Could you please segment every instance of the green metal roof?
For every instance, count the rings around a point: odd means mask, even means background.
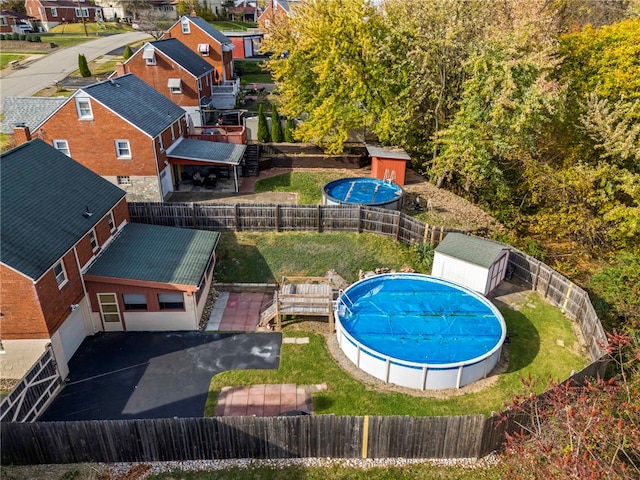
[[[106,215],[125,195],[124,191],[39,139],[35,139],[0,155],[0,211],[1,222],[0,261],[34,280],[38,279]],[[83,215],[88,208],[92,215]]]
[[[131,223],[126,225],[116,238],[99,257],[86,273],[87,276],[97,276],[144,281],[198,286],[211,257],[215,251],[219,238],[219,233],[215,232],[153,225]]]
[[[497,260],[502,252],[508,249],[507,246],[488,240],[459,233],[448,233],[440,244],[436,247],[435,251],[442,254],[465,261],[469,263],[488,268]]]

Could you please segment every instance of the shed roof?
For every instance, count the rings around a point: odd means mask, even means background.
[[[203,276],[217,245],[220,233],[215,232],[163,226],[131,223],[125,226],[119,235],[88,270],[85,275],[162,283],[198,286]]]
[[[366,147],[368,152],[370,156],[375,157],[391,159],[407,160],[411,160],[411,158],[402,148],[392,147],[384,147],[368,145]]]
[[[31,132],[35,132],[38,127],[69,99],[65,97],[5,97],[3,100],[2,117],[2,133],[9,134],[13,134],[14,127],[18,124],[23,124],[28,127]]]
[[[0,261],[34,280],[38,279],[58,261],[63,255],[95,226],[125,195],[124,191],[41,140],[37,139],[19,146],[0,156],[0,178],[1,226]],[[83,215],[88,207],[92,216]]]
[[[204,140],[190,139],[183,138],[171,146],[167,151],[167,155],[172,158],[201,161],[215,163],[233,165],[239,165],[246,149],[246,145],[216,142],[212,142]]]
[[[188,72],[197,78],[213,71],[213,67],[206,61],[176,38],[160,40],[147,43],[152,46],[174,61]]]
[[[465,261],[472,264],[488,268],[498,259],[504,250],[508,250],[507,246],[488,240],[459,233],[448,233],[440,244],[436,247],[435,252]]]
[[[153,138],[157,136],[181,117],[185,115],[185,110],[131,73],[126,75],[87,86],[77,92],[84,92]]]

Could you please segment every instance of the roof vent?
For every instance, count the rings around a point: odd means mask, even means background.
[[[86,205],[85,212],[82,214],[84,218],[90,218],[93,214],[93,213],[89,211],[89,207],[87,206]]]

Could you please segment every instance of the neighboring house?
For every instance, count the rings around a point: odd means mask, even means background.
[[[233,21],[248,22],[257,22],[259,9],[254,1],[240,0],[236,0],[234,5],[225,6],[225,10],[229,19]]]
[[[255,29],[243,32],[225,32],[225,35],[231,40],[235,47],[232,51],[234,60],[241,60],[261,55],[259,50],[265,34]]]
[[[487,295],[495,289],[505,277],[507,270],[510,249],[507,246],[493,241],[458,233],[448,233],[441,243],[435,248],[432,272],[433,276],[457,283],[484,295]]]
[[[214,232],[129,223],[125,192],[37,138],[21,145],[1,156],[2,232],[0,254],[2,316],[0,335],[4,355],[0,355],[3,378],[19,378],[43,352],[46,344],[51,343],[62,378],[68,374],[67,364],[85,337],[99,331],[168,330],[197,330],[211,285],[219,234]]]
[[[103,15],[102,8],[88,0],[26,0],[25,5],[27,14],[35,18],[40,29],[47,31],[56,26],[62,23],[89,22],[95,22],[104,19]]]
[[[94,3],[102,7],[104,16],[107,21],[114,21],[118,19],[126,23],[133,23],[138,20],[137,16],[140,16],[140,12],[150,11],[154,18],[161,19],[174,20],[178,17],[177,10],[177,6],[180,0],[148,0],[141,6],[140,10],[132,11],[127,3],[123,3],[112,0],[94,0]]]
[[[171,100],[182,107],[189,115],[195,127],[207,124],[209,113],[212,109],[211,98],[213,82],[213,67],[200,56],[176,39],[172,38],[147,43],[123,64],[117,64],[115,76],[119,77],[128,73],[132,73]]]
[[[12,33],[25,34],[35,31],[31,22],[36,19],[22,13],[8,10],[0,10],[0,33]]]
[[[258,26],[264,31],[268,31],[271,26],[276,22],[282,21],[286,21],[291,14],[291,7],[295,4],[297,0],[267,0],[266,6],[262,13],[258,18]]]
[[[101,176],[124,189],[130,201],[161,201],[178,186],[186,173],[198,168],[206,173],[210,168],[216,170],[221,168],[234,179],[237,191],[240,167],[246,147],[244,127],[226,127],[236,133],[224,135],[223,128],[205,129],[198,134],[187,118],[185,110],[131,73],[81,88],[50,112],[44,120],[21,120],[20,114],[9,110],[28,111],[20,108],[20,100],[31,103],[31,99],[5,100],[5,115],[13,121],[15,143],[19,145],[33,136],[43,140]],[[26,136],[15,126],[28,125]]]
[[[239,90],[239,81],[234,74],[233,56],[232,51],[235,47],[230,39],[203,19],[196,16],[183,16],[170,27],[161,38],[163,39],[176,38],[214,67],[214,86],[212,92],[212,102],[215,108],[226,109],[235,108],[236,100]]]

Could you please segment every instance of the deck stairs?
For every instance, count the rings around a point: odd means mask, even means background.
[[[259,176],[259,162],[260,148],[258,144],[248,144],[245,151],[244,158],[244,169],[243,176]]]

